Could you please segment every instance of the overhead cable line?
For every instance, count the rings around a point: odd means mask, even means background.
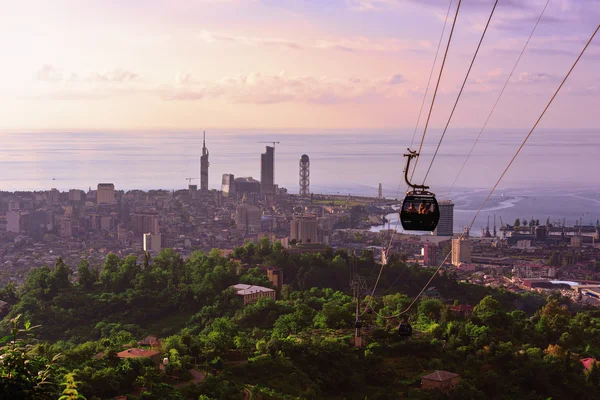
[[[536,30],[539,23],[550,1],[551,0],[547,0],[545,5],[542,10],[535,24],[516,61],[509,75],[505,82],[503,87],[498,96],[485,121],[469,152],[464,161],[456,177],[449,190],[448,195],[452,193],[452,191],[464,168],[488,123],[498,104],[522,57],[533,35]]]
[[[426,173],[423,180],[423,184],[424,184],[429,174],[447,130],[455,111],[469,77],[471,71],[485,36],[498,3],[498,0],[496,0],[492,9],[484,30],[482,34],[475,52],[473,56],[470,64],[460,89],[453,107],[438,143]]]
[[[452,26],[447,43],[443,59],[438,77],[431,104],[429,110],[428,115],[421,140],[419,148],[416,154],[420,154],[422,149],[427,130],[437,94],[441,79],[447,57],[449,50],[455,27],[462,0],[459,0],[457,6]],[[411,175],[411,182],[414,175],[418,161],[419,157],[417,157]]]
[[[411,141],[410,148],[413,145],[416,134],[426,99],[429,89],[434,69],[436,64],[444,33],[446,28],[451,7],[453,0],[450,0],[442,29],[438,43],[434,59],[431,67],[429,76],[426,88],[421,105],[416,123]],[[387,253],[391,247],[393,241],[394,235],[393,233],[385,253]],[[394,232],[398,229],[399,217],[395,225]],[[399,185],[398,189],[397,198],[400,193],[401,185]]]
[[[456,23],[462,0],[458,0],[456,11],[446,47],[443,59],[438,77],[427,120],[421,140],[419,151],[420,152],[422,147],[434,104],[448,52]],[[431,78],[431,74],[434,69],[440,46],[443,36],[452,2],[451,0],[449,5],[444,24],[438,45],[435,58],[432,67],[425,95],[423,99],[423,103],[424,105]],[[382,265],[372,291],[371,300],[376,290],[385,265],[382,259]],[[397,230],[400,219],[399,217],[395,225],[394,231],[391,236],[386,252],[386,256],[391,248],[396,230]],[[360,315],[362,316],[367,310],[370,304],[371,299]],[[416,131],[420,118],[423,106],[422,104],[417,123]],[[413,138],[411,142],[411,147],[415,136],[413,133]],[[416,167],[416,163],[412,173],[414,174]]]
[[[442,41],[445,30],[447,23],[451,7],[453,0],[450,0],[449,3],[445,19],[443,26],[438,43],[438,44],[434,59],[430,72],[427,84],[426,89],[419,112],[418,116],[411,141],[410,147],[412,148],[420,120],[428,92],[438,56]]]
[[[473,217],[468,226],[469,231],[477,217],[505,175],[534,131],[565,83],[599,30],[600,30],[600,24],[599,24],[567,73],[553,95],[529,132],[494,185]],[[390,316],[381,316],[384,318],[390,319],[395,318],[409,311],[424,292],[443,266],[453,251],[450,251],[418,294],[409,305],[406,309],[397,314]],[[464,238],[465,232],[463,232],[459,239]]]

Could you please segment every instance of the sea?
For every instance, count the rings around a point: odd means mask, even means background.
[[[0,191],[30,191],[57,188],[61,190],[95,188],[99,182],[112,182],[117,189],[186,189],[190,177],[192,184],[198,184],[203,131],[144,131],[132,132],[78,131],[66,132],[0,131]],[[219,189],[223,173],[231,173],[237,177],[251,176],[260,181],[260,154],[275,141],[275,182],[293,193],[299,192],[299,158],[306,153],[310,159],[310,191],[316,193],[376,196],[381,182],[384,198],[401,199],[406,187],[403,174],[406,148],[418,148],[421,133],[409,129],[387,130],[248,130],[211,130],[206,132],[206,144],[210,154],[209,187]],[[472,232],[477,233],[489,220],[492,228],[495,215],[498,228],[502,222],[512,224],[516,218],[539,219],[542,224],[549,218],[554,222],[595,224],[600,217],[600,157],[600,130],[541,129],[532,135],[474,222]],[[528,130],[486,130],[467,159],[479,130],[459,129],[448,131],[432,164],[430,164],[442,130],[428,130],[415,172],[414,183],[423,183],[425,172],[432,165],[426,183],[439,199],[452,199],[455,203],[455,231],[459,232],[469,223],[527,134]],[[391,228],[396,225],[392,215]]]

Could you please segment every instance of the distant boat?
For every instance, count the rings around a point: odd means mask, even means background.
[[[56,180],[56,178],[52,178],[52,180]]]

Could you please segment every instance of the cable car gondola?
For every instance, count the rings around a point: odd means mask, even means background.
[[[412,326],[407,322],[401,322],[398,328],[398,332],[400,336],[404,337],[408,337],[412,335]]]
[[[404,230],[409,231],[433,231],[437,226],[440,216],[439,207],[434,194],[428,191],[429,187],[424,185],[415,185],[409,182],[408,173],[411,159],[418,156],[417,152],[409,149],[409,153],[404,155],[408,159],[405,171],[405,177],[406,183],[413,189],[406,193],[399,215]]]

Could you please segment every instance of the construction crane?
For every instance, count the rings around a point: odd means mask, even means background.
[[[200,178],[186,178],[184,179],[188,180],[188,184],[191,185],[191,181],[193,180],[197,180]]]
[[[348,196],[345,201],[342,208],[347,209],[348,205],[349,202],[351,198],[351,194],[349,192]]]
[[[274,149],[275,147],[275,145],[281,143],[278,141],[261,141],[257,143],[269,143],[273,144]]]

